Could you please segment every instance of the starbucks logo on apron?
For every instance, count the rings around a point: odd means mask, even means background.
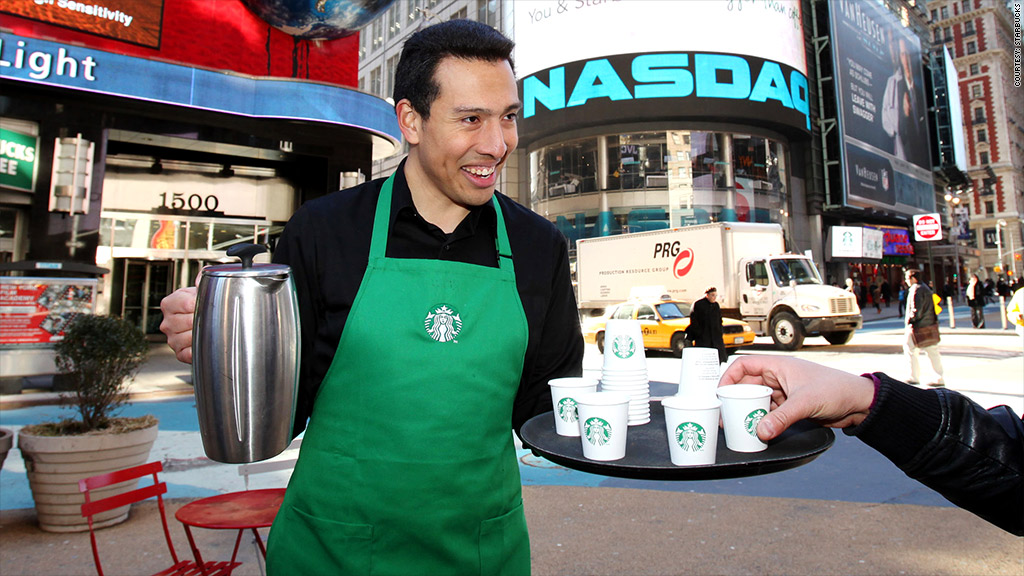
[[[677,443],[684,451],[693,452],[701,451],[705,445],[707,433],[703,427],[696,423],[692,422],[684,422],[677,427],[675,431],[675,439]]]
[[[757,438],[757,434],[756,429],[758,424],[767,413],[764,409],[758,409],[748,414],[744,420],[744,425],[747,432],[753,437]]]
[[[437,304],[428,313],[424,322],[424,327],[427,334],[434,340],[442,343],[454,341],[462,329],[463,323],[459,313],[453,306],[446,304]]]
[[[624,335],[620,335],[615,338],[612,344],[612,350],[615,355],[620,358],[625,359],[632,357],[636,350],[636,346],[635,342],[631,337]]]
[[[592,417],[587,420],[584,425],[584,435],[591,444],[595,446],[603,446],[609,443],[611,439],[612,432],[610,424],[602,418]]]

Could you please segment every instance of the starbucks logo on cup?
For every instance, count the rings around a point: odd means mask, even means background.
[[[576,422],[578,419],[577,403],[573,398],[567,397],[559,401],[558,406],[558,413],[559,417],[563,422],[570,423]]]
[[[461,317],[457,310],[452,306],[448,304],[439,304],[432,307],[425,318],[424,325],[427,334],[434,340],[443,343],[453,341],[461,331],[463,324]]]
[[[620,358],[625,359],[632,357],[636,350],[636,343],[631,337],[624,335],[620,335],[615,338],[612,344],[612,350],[615,355]]]
[[[758,424],[767,413],[767,411],[763,409],[757,409],[746,416],[744,420],[744,427],[749,434],[755,438],[757,438],[757,434],[756,429]]]
[[[697,452],[702,450],[706,442],[707,434],[706,430],[698,424],[693,422],[685,422],[676,427],[675,434],[675,440],[680,447],[685,451]]]
[[[612,430],[610,424],[606,421],[598,417],[592,417],[587,420],[584,425],[584,435],[590,443],[595,446],[603,446],[611,441]]]

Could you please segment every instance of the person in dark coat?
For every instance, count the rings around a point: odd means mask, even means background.
[[[721,308],[717,301],[717,288],[710,287],[705,290],[705,297],[694,303],[690,315],[690,323],[686,331],[690,339],[698,347],[714,348],[718,350],[720,362],[725,362],[727,358],[723,337]]]
[[[971,310],[971,317],[973,328],[985,328],[984,307],[985,303],[982,284],[976,274],[972,274],[965,292],[968,305]]]

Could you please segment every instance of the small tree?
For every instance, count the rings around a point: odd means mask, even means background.
[[[144,333],[132,324],[118,317],[83,314],[75,318],[65,330],[63,339],[55,345],[56,363],[59,373],[70,375],[73,394],[65,398],[65,403],[73,406],[79,411],[80,420],[66,420],[60,423],[61,433],[82,433],[105,428],[110,425],[111,417],[127,401],[126,384],[140,369],[149,351],[149,346]]]

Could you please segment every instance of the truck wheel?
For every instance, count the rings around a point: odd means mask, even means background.
[[[599,332],[596,337],[596,341],[599,352],[603,354],[604,352],[604,332]]]
[[[671,340],[671,345],[673,356],[677,358],[681,358],[683,353],[683,349],[687,346],[685,336],[683,333],[674,334]]]
[[[852,338],[854,331],[850,330],[851,331],[843,331],[825,332],[821,334],[831,345],[842,345],[848,343]]]
[[[771,335],[776,347],[781,350],[792,351],[799,349],[802,345],[805,336],[803,326],[797,318],[791,314],[787,313],[780,313],[772,320],[771,329],[772,327]]]

